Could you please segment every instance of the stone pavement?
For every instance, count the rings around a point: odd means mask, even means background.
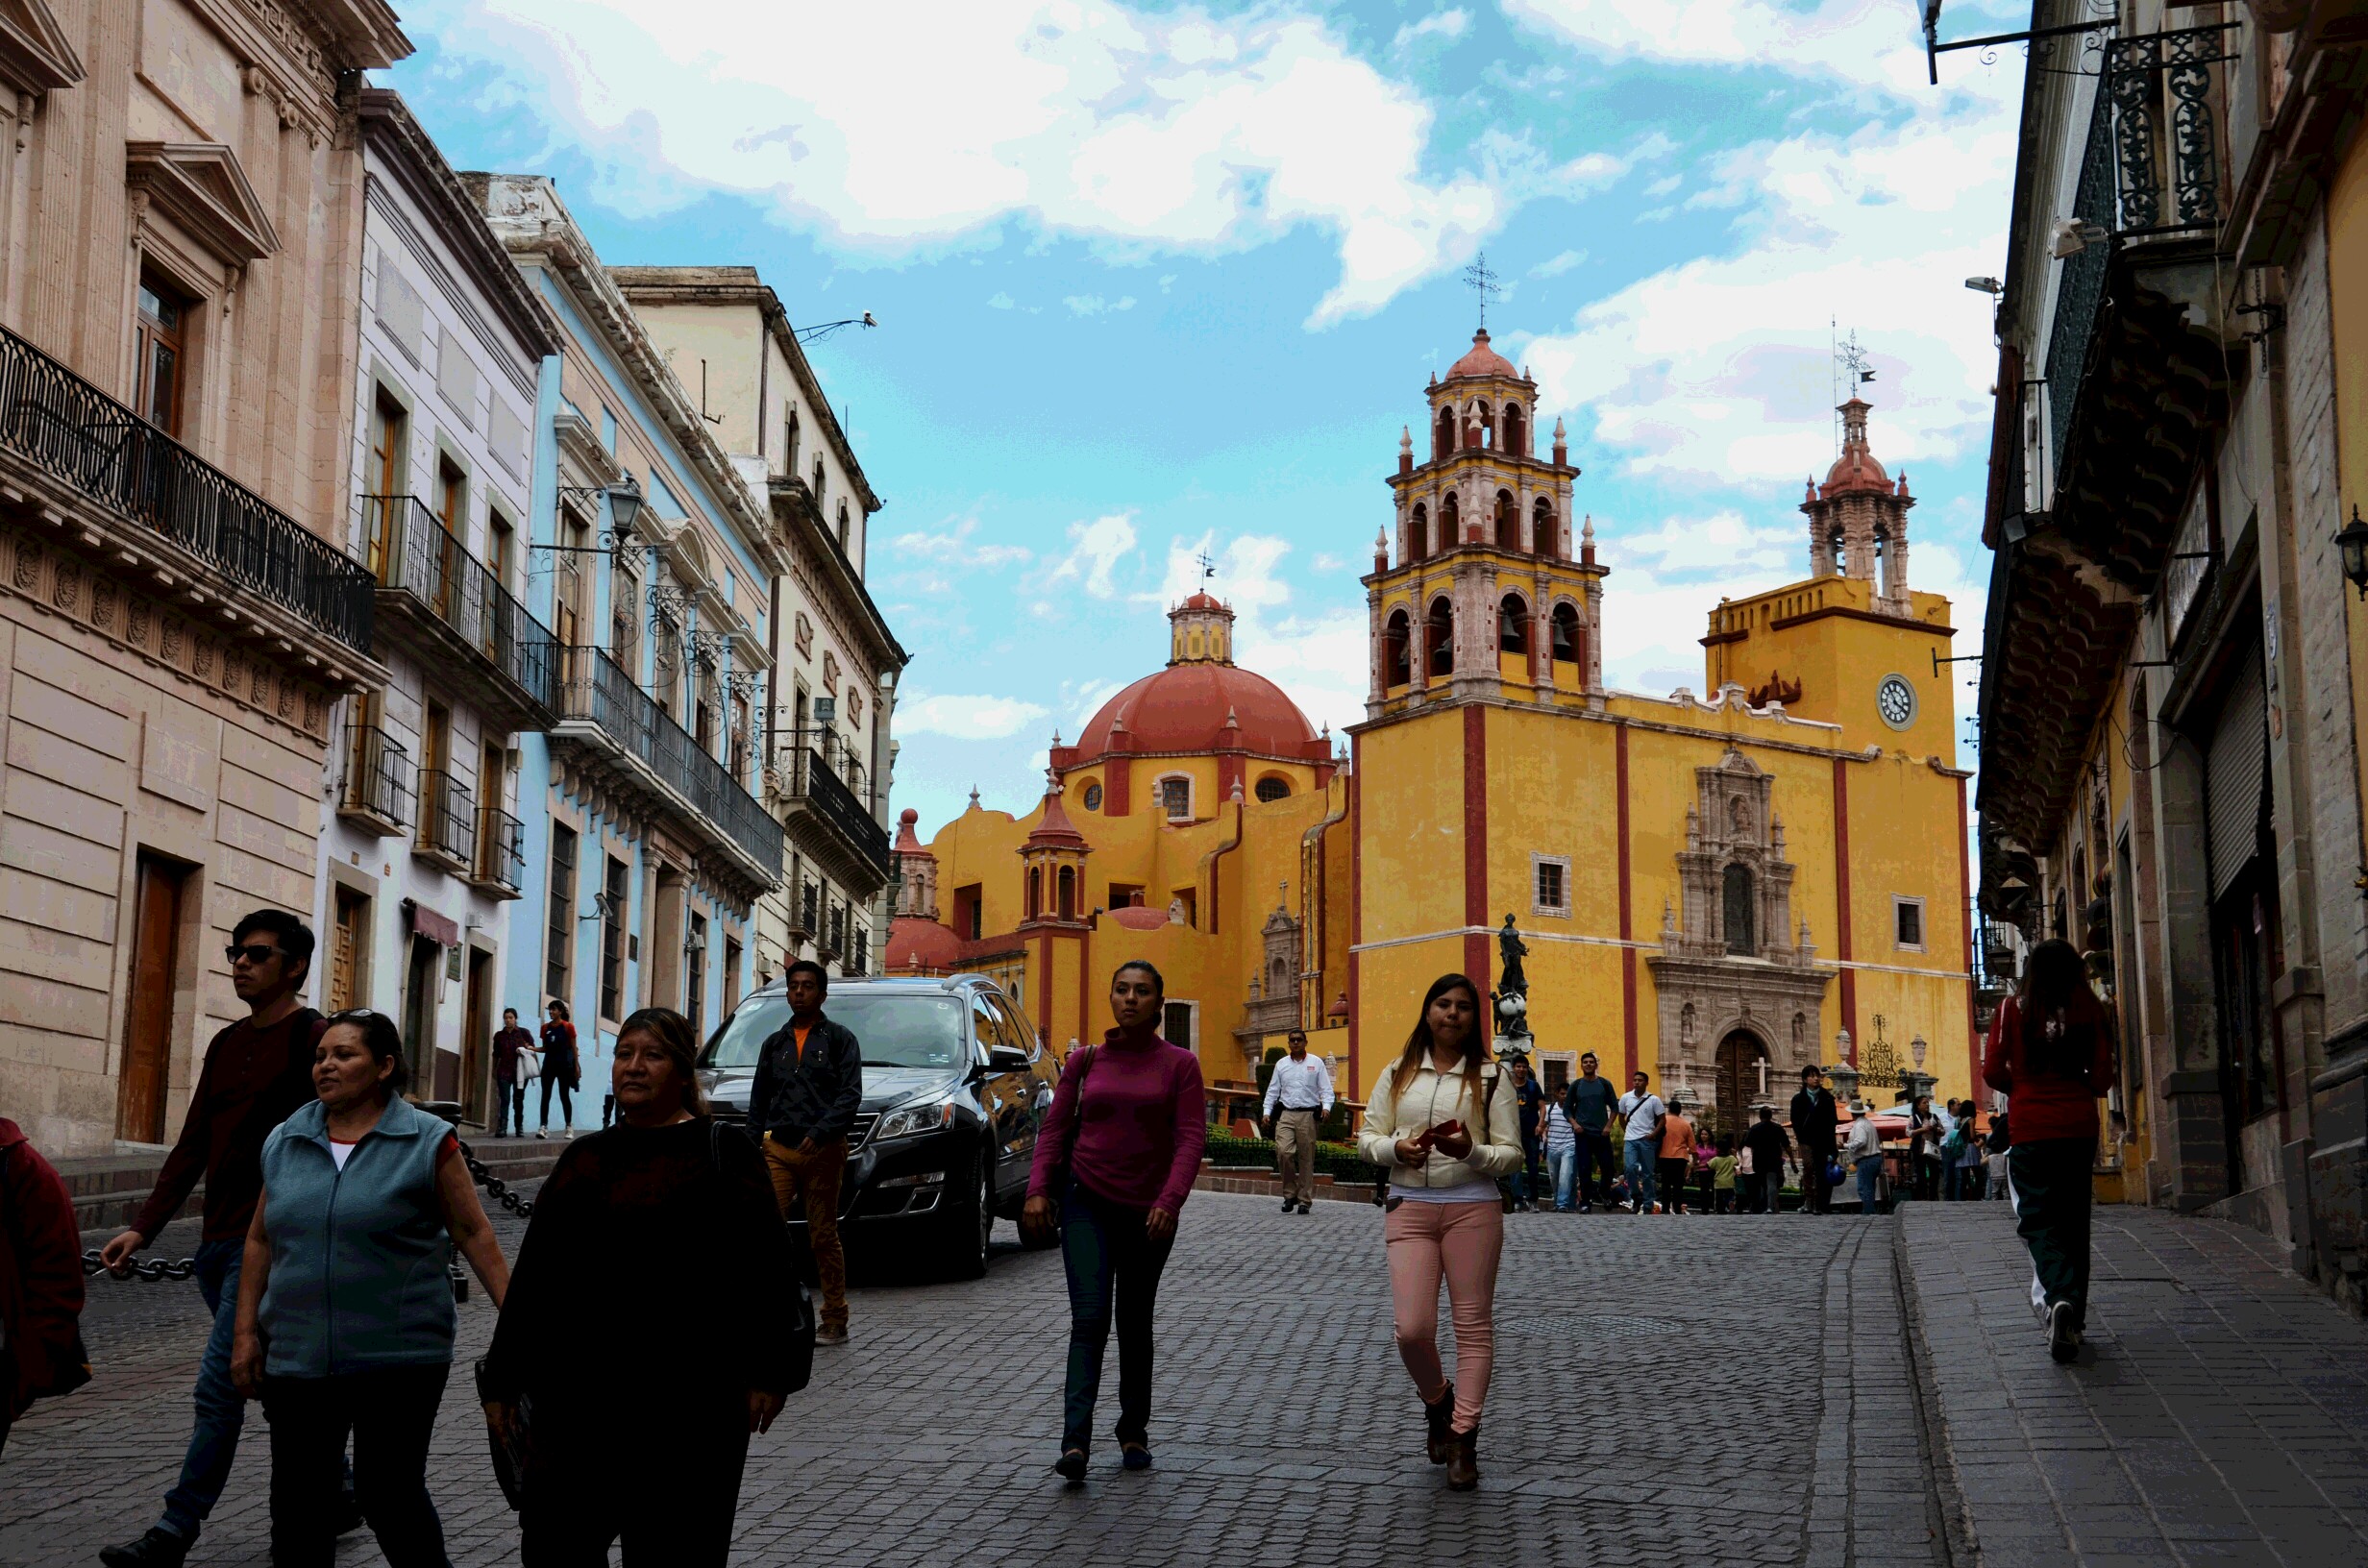
[[[1962,1498],[1959,1523],[1984,1568],[2050,1564],[2291,1564],[2326,1568],[2368,1562],[2368,1327],[2288,1272],[2272,1238],[2232,1224],[2118,1206],[2097,1210],[2088,1341],[2074,1365],[2052,1364],[2029,1302],[2029,1266],[2004,1204],[1908,1205],[1899,1231],[1939,1412],[1936,1444],[1947,1467],[1943,1490]]]
[[[2002,1206],[1912,1212],[1904,1218],[1512,1216],[1498,1305],[1498,1364],[1482,1439],[1483,1489],[1451,1495],[1419,1454],[1419,1411],[1392,1346],[1377,1211],[1346,1202],[1286,1218],[1266,1199],[1204,1192],[1193,1198],[1162,1295],[1154,1472],[1123,1476],[1106,1440],[1089,1485],[1071,1491],[1051,1480],[1067,1313],[1058,1258],[1004,1244],[985,1281],[946,1286],[858,1276],[851,1349],[822,1354],[815,1382],[751,1454],[735,1560],[748,1563],[1246,1563],[1661,1564],[1685,1559],[1850,1568],[2032,1561],[1985,1510],[1999,1482],[1973,1440],[2001,1434],[2005,1396],[1975,1394],[1968,1380],[1985,1375],[2053,1412],[2092,1368],[2054,1369],[2032,1329],[1977,1345],[1954,1331],[2022,1280],[2018,1261],[1971,1251],[2014,1242]],[[178,1465],[203,1317],[193,1286],[94,1282],[85,1333],[101,1367],[92,1385],[21,1421],[0,1463],[0,1566],[89,1562],[97,1546],[146,1525]],[[2322,1379],[2326,1404],[2357,1399],[2358,1328],[2273,1274],[2227,1228],[2139,1214],[2131,1223],[2163,1227],[2158,1246],[2208,1230],[2182,1268],[2247,1271],[2241,1286],[2196,1286],[2199,1296],[2272,1304],[2291,1352],[2262,1372]],[[476,1294],[461,1310],[461,1369],[446,1400],[430,1466],[456,1564],[514,1562],[515,1524],[492,1482],[464,1368],[490,1332],[491,1311]],[[191,1563],[264,1563],[267,1431],[257,1416],[227,1498]],[[1891,1375],[1922,1336],[1942,1356],[1936,1398]],[[1917,1258],[1912,1292],[1953,1327],[1911,1318],[1903,1258]],[[340,1547],[340,1568],[382,1560],[364,1535]],[[2109,1236],[2109,1273],[2165,1275],[2164,1264],[2128,1265]],[[2252,1419],[2303,1443],[2266,1401]],[[2047,1508],[2045,1482],[2027,1476],[2024,1507]],[[1943,1235],[1949,1246],[1901,1248],[1907,1236]],[[1927,1250],[1962,1277],[1927,1277]],[[2101,1330],[2132,1321],[2109,1307]],[[497,1214],[507,1247],[519,1228]]]

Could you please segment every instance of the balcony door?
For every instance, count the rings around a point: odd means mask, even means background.
[[[135,402],[136,412],[170,436],[181,435],[185,359],[185,325],[189,316],[188,304],[152,277],[144,274],[139,284]]]
[[[434,577],[430,598],[439,616],[449,623],[457,622],[460,614],[461,541],[467,529],[467,476],[448,458],[438,457],[435,511],[443,529],[435,544],[432,564]]]

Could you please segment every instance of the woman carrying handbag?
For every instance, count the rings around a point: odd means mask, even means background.
[[[1205,1106],[1199,1064],[1192,1052],[1160,1038],[1165,982],[1150,964],[1135,960],[1115,972],[1109,996],[1116,1023],[1100,1044],[1071,1052],[1037,1147],[1022,1226],[1040,1240],[1058,1223],[1072,1311],[1061,1453],[1054,1471],[1073,1484],[1084,1480],[1104,1354],[1115,1317],[1120,1344],[1120,1416],[1116,1430],[1125,1470],[1145,1470],[1153,1462],[1147,1440],[1152,1375],[1152,1316],[1159,1280],[1174,1241],[1177,1216],[1198,1170],[1205,1136]]]
[[[1477,1486],[1476,1441],[1492,1365],[1492,1300],[1503,1241],[1503,1204],[1496,1183],[1521,1165],[1522,1152],[1514,1095],[1498,1091],[1498,1070],[1479,1028],[1482,993],[1469,978],[1451,973],[1432,983],[1399,1062],[1377,1083],[1363,1124],[1359,1147],[1367,1160],[1389,1166],[1392,1190],[1384,1229],[1397,1347],[1424,1406],[1429,1460],[1446,1465],[1449,1488],[1466,1491]],[[1457,1381],[1446,1381],[1438,1349],[1438,1296],[1443,1278],[1448,1290],[1457,1342]]]

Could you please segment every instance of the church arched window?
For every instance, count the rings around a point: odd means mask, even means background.
[[[1579,658],[1580,631],[1578,615],[1574,606],[1566,601],[1555,606],[1551,618],[1551,650],[1554,661],[1576,663]]]
[[[1517,456],[1528,456],[1527,428],[1519,405],[1508,404],[1503,412],[1503,434],[1501,445],[1506,452]]]
[[[1425,646],[1426,667],[1430,677],[1441,677],[1450,675],[1453,670],[1454,632],[1453,612],[1449,600],[1443,597],[1432,602],[1425,624]]]
[[[1473,406],[1472,428],[1476,431],[1473,444],[1486,450],[1495,445],[1495,430],[1494,416],[1490,404],[1484,401],[1477,401]]]
[[[1076,912],[1075,897],[1075,871],[1073,867],[1063,866],[1057,870],[1057,908],[1059,918],[1065,920],[1073,919]]]
[[[1459,498],[1453,491],[1442,498],[1439,516],[1438,551],[1443,553],[1462,544]]]
[[[1428,533],[1429,527],[1427,510],[1424,503],[1418,502],[1412,509],[1404,556],[1405,561],[1419,561],[1426,558],[1430,551]]]
[[[1498,636],[1500,652],[1525,656],[1529,649],[1529,611],[1525,602],[1518,594],[1507,594],[1500,602]]]
[[[1435,431],[1434,458],[1444,458],[1455,451],[1458,443],[1456,415],[1453,407],[1444,407],[1440,410]]]
[[[1723,872],[1722,908],[1726,952],[1739,956],[1755,956],[1757,952],[1755,926],[1756,906],[1754,877],[1748,867],[1734,862]]]
[[[1519,521],[1517,502],[1509,490],[1500,490],[1497,494],[1494,506],[1494,542],[1500,550],[1518,551],[1521,547]]]
[[[1257,782],[1254,793],[1257,800],[1263,803],[1270,803],[1288,798],[1292,793],[1289,781],[1278,775],[1268,775]]]
[[[1383,656],[1385,688],[1405,685],[1412,680],[1409,646],[1410,624],[1407,612],[1401,608],[1393,612],[1385,625]]]
[[[1534,504],[1532,518],[1532,549],[1540,556],[1553,556],[1557,554],[1558,521],[1553,506],[1545,497],[1539,497]]]
[[[1032,919],[1038,917],[1042,909],[1042,868],[1032,866],[1026,872],[1025,894],[1025,908],[1027,918]]]

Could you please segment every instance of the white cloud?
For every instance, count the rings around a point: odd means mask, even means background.
[[[990,696],[957,695],[907,696],[899,698],[892,723],[898,736],[935,735],[968,741],[999,740],[1011,737],[1048,715],[1048,708],[1018,698]]]
[[[674,211],[718,190],[750,195],[850,248],[895,256],[990,233],[1002,223],[1161,251],[1214,254],[1249,248],[1310,226],[1334,237],[1341,275],[1309,316],[1314,327],[1376,310],[1405,288],[1463,260],[1505,217],[1505,203],[1481,176],[1432,168],[1434,112],[1418,90],[1357,57],[1331,22],[1273,7],[1223,18],[1197,8],[1152,12],[1112,0],[988,0],[929,8],[925,24],[899,29],[885,57],[878,12],[864,7],[755,7],[739,0],[420,0],[406,21],[436,39],[448,66],[549,120],[595,162],[600,198],[629,213]],[[818,69],[815,62],[869,61],[878,69]]]
[[[1531,268],[1528,275],[1532,279],[1547,279],[1560,276],[1584,263],[1588,258],[1588,252],[1582,249],[1570,249],[1562,252]]]
[[[1428,15],[1415,22],[1400,26],[1393,38],[1393,49],[1402,51],[1415,42],[1435,37],[1445,41],[1459,40],[1468,33],[1471,21],[1470,13],[1461,9],[1451,9]]]
[[[1015,306],[1015,300],[1006,292],[999,291],[986,302],[990,307],[1000,310],[1012,310]]]
[[[1081,578],[1086,592],[1096,599],[1111,599],[1117,593],[1112,575],[1120,563],[1136,549],[1138,538],[1131,512],[1122,512],[1071,525],[1068,531],[1073,550],[1050,574],[1049,582]]]
[[[1775,0],[1507,0],[1506,13],[1545,33],[1614,59],[1633,58],[1673,64],[1773,67],[1796,73],[1828,75],[1903,94],[1929,90],[1917,9],[1899,0],[1826,0],[1808,11]]]
[[[954,567],[992,570],[1031,560],[1032,551],[1017,545],[977,542],[974,539],[978,526],[975,518],[967,518],[941,531],[916,531],[896,535],[888,541],[891,550],[900,556],[910,556],[934,568]]]
[[[1109,312],[1130,311],[1138,302],[1133,296],[1126,296],[1113,302],[1098,294],[1065,296],[1064,303],[1073,315],[1092,316]]]

